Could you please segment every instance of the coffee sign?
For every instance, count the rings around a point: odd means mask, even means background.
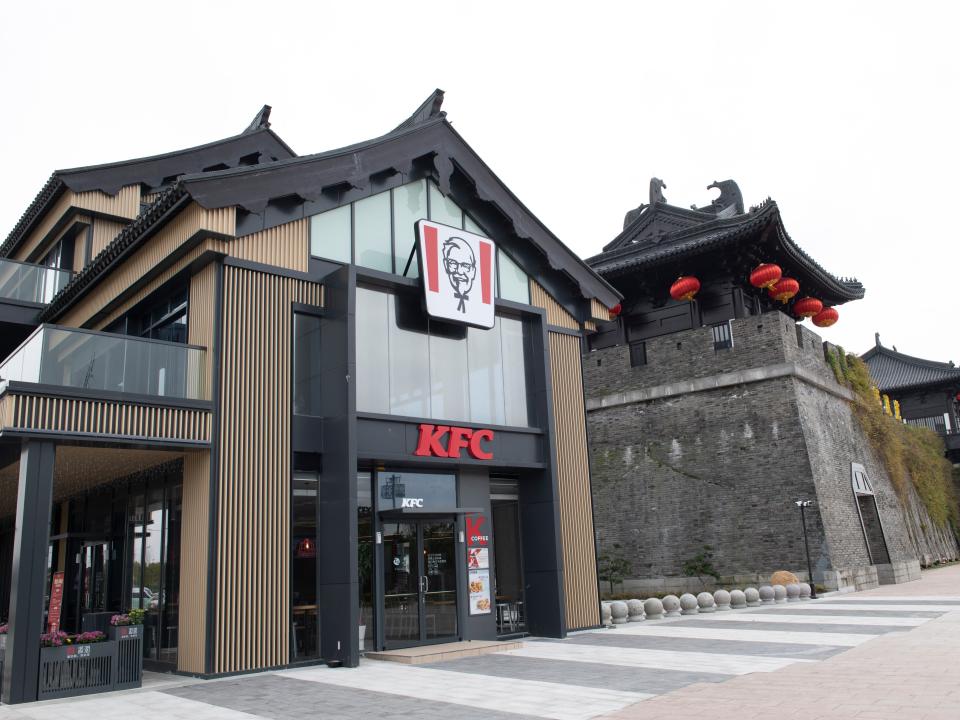
[[[489,329],[495,325],[494,279],[495,245],[492,240],[461,229],[425,220],[419,220],[416,225],[420,266],[422,270],[425,302],[428,315],[434,318]]]

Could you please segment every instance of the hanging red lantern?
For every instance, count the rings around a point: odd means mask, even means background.
[[[691,301],[695,296],[702,286],[700,282],[695,276],[681,276],[670,286],[670,294],[673,299],[678,301],[682,300]]]
[[[622,303],[617,303],[616,305],[609,309],[609,316],[611,320],[619,316],[622,311]]]
[[[751,284],[756,288],[765,289],[772,287],[781,279],[782,273],[782,269],[776,264],[765,263],[757,266],[751,273],[749,279]]]
[[[823,303],[818,299],[807,296],[796,301],[793,306],[793,311],[796,316],[803,318],[807,318],[815,316],[823,310]]]
[[[839,318],[839,313],[834,307],[824,307],[820,312],[813,316],[813,324],[818,327],[829,327],[836,323]]]
[[[769,295],[774,299],[782,303],[786,303],[798,293],[800,288],[799,282],[793,278],[783,277],[772,286],[768,290]]]
[[[316,546],[310,537],[301,539],[297,545],[296,558],[312,558],[316,557]]]

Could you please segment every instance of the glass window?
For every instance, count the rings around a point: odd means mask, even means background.
[[[464,229],[474,233],[482,236],[487,237],[487,233],[475,222],[469,216],[464,213]]]
[[[503,377],[504,385],[505,417],[506,425],[525,426],[529,423],[527,399],[527,345],[528,335],[524,333],[523,322],[519,319],[500,317],[498,322],[501,335]]]
[[[436,222],[460,228],[463,228],[463,212],[453,201],[443,195],[437,187],[432,183],[429,184],[430,200],[430,219]]]
[[[294,413],[304,415],[321,415],[321,381],[320,377],[321,363],[321,317],[300,313],[294,313],[294,343],[293,392]]]
[[[415,498],[423,500],[423,507],[427,509],[449,509],[457,507],[456,476],[452,474],[427,473],[400,471],[378,471],[377,476],[377,485],[378,489],[377,506],[379,510],[400,508],[404,498]]]
[[[351,263],[351,205],[346,205],[311,217],[310,231],[311,251],[312,255],[344,263]]]
[[[396,273],[402,275],[415,243],[415,224],[417,220],[427,218],[426,181],[422,180],[393,189],[393,207],[396,256]],[[406,277],[418,277],[417,259],[415,254]]]
[[[317,657],[319,653],[317,613],[317,534],[318,478],[315,472],[295,472],[292,481],[291,528],[292,557],[291,562],[291,617],[293,646],[291,650],[292,660],[303,660]]]
[[[471,421],[480,423],[497,424],[505,424],[505,417],[503,376],[499,326],[501,319],[497,317],[497,323],[492,331],[470,327],[468,331],[468,347]]]
[[[388,304],[392,297],[388,294],[358,287],[356,302],[356,401],[358,410],[367,412],[389,414],[390,410]]]
[[[388,296],[389,328],[389,342],[390,414],[417,417],[430,417],[429,361],[428,338],[427,334],[404,329],[399,326],[396,312],[398,304],[396,296]]]
[[[429,339],[430,351],[430,371],[431,417],[442,418],[469,418],[469,384],[466,370],[468,365],[467,352],[467,343],[460,339],[431,335]]]
[[[358,553],[358,572],[360,603],[360,651],[371,650],[374,636],[374,607],[373,576],[375,548],[373,533],[373,509],[371,483],[371,472],[359,472],[357,476]]]
[[[390,192],[383,192],[354,203],[354,226],[355,264],[387,272],[392,272],[391,220]]]
[[[499,292],[500,298],[526,304],[530,303],[529,292],[529,282],[527,274],[504,252],[498,248]]]

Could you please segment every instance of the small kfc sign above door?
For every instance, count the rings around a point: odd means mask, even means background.
[[[422,271],[427,314],[434,318],[489,329],[495,324],[494,280],[495,244],[490,239],[453,227],[426,220],[418,220],[417,225],[419,260]]]

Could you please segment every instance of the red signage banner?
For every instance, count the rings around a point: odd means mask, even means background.
[[[52,633],[59,631],[62,605],[64,580],[64,572],[58,571],[53,573],[51,587],[48,615],[48,632]]]
[[[480,460],[493,460],[493,452],[485,449],[482,443],[493,441],[494,431],[490,429],[474,429],[454,426],[438,425],[423,423],[419,425],[419,433],[418,444],[414,454],[423,457],[460,458],[462,450],[466,449],[471,457]],[[443,443],[446,436],[446,444]]]

